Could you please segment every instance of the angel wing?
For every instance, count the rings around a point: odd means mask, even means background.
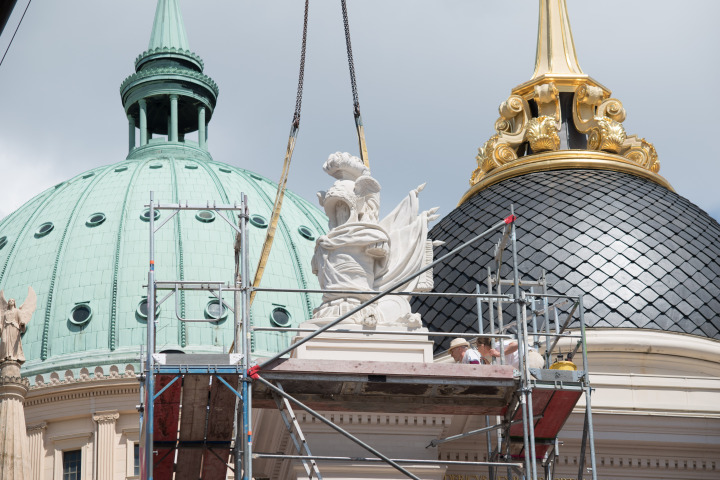
[[[36,308],[37,304],[37,297],[35,291],[30,285],[28,288],[28,294],[23,304],[19,309],[20,313],[20,322],[23,326],[28,324]]]
[[[0,290],[0,316],[3,315],[7,308],[8,303],[4,295],[4,290]]]
[[[371,194],[379,193],[381,189],[379,182],[372,177],[368,175],[362,175],[355,181],[354,192],[358,197],[364,197]]]

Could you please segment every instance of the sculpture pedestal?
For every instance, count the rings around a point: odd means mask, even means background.
[[[392,334],[374,333],[376,330],[365,328],[360,325],[340,325],[332,328],[346,330],[349,332],[325,332],[293,350],[292,357],[309,359],[375,361],[433,363],[433,342],[425,335],[408,334],[411,333],[428,333],[427,328],[411,329],[403,327],[391,327],[381,326],[377,330],[381,331],[403,332],[407,334]],[[299,328],[318,328],[313,323],[302,323]],[[295,337],[294,343],[302,339],[304,335]]]
[[[23,404],[25,396],[29,389],[29,381],[20,377],[20,363],[13,361],[7,361],[0,364],[0,480],[23,480],[31,478],[30,467],[29,450]]]

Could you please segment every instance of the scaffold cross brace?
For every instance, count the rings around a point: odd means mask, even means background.
[[[250,378],[255,379],[257,379],[259,375],[260,365],[255,365],[248,369],[247,374]]]
[[[517,218],[518,217],[514,215],[510,215],[504,219],[504,223],[506,224],[510,224],[514,222]]]

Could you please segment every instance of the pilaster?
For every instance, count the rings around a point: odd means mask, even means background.
[[[46,421],[27,427],[27,433],[29,445],[30,459],[30,468],[32,480],[41,480],[42,476],[43,460],[45,455],[44,436],[47,426]]]
[[[93,420],[97,425],[96,450],[97,480],[113,480],[114,464],[115,436],[115,425],[120,413],[116,411],[104,411],[93,414]]]

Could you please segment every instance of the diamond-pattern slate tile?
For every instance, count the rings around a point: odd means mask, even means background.
[[[552,293],[577,295],[585,293],[585,318],[588,326],[656,329],[680,332],[720,339],[720,224],[688,200],[650,181],[627,174],[606,171],[566,170],[537,173],[514,178],[486,188],[442,219],[430,232],[430,238],[447,242],[435,250],[436,259],[508,215],[512,203],[518,218],[518,264],[522,279],[537,279],[545,268]],[[459,253],[459,258],[435,269],[435,291],[474,292],[477,281],[486,292],[486,268],[490,263],[495,236]],[[418,296],[413,301],[414,310],[422,314],[430,330],[463,332],[477,327],[477,310],[474,299],[451,298],[448,302],[437,302],[436,298]],[[504,257],[503,278],[511,278],[509,250]],[[505,322],[514,321],[514,307],[505,308]],[[436,348],[447,348],[450,338],[436,341]]]

